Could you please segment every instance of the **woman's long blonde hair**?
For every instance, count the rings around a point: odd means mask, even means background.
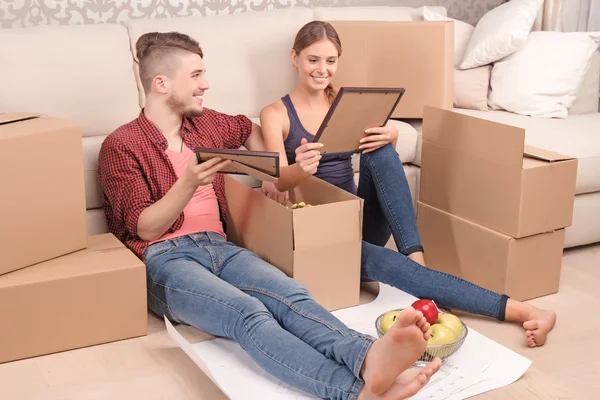
[[[341,56],[342,50],[341,42],[337,33],[331,24],[323,21],[312,21],[303,26],[298,32],[295,38],[293,46],[293,50],[298,54],[304,49],[321,40],[326,39],[333,43],[338,52],[338,57]],[[330,84],[326,87],[325,91],[330,102],[332,103],[337,93],[333,86]]]

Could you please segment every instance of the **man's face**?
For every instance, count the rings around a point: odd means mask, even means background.
[[[203,113],[203,100],[204,92],[210,87],[205,77],[205,69],[202,58],[199,55],[191,53],[180,54],[180,66],[175,72],[169,83],[169,90],[167,103],[174,112],[180,113],[188,117],[199,116]]]

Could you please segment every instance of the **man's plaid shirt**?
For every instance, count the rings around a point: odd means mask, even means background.
[[[142,260],[148,243],[137,236],[137,222],[142,211],[163,197],[176,181],[177,177],[170,161],[165,152],[169,143],[153,123],[146,118],[142,110],[138,118],[127,124],[120,127],[106,138],[101,147],[99,158],[99,175],[101,187],[103,191],[103,206],[109,230]],[[217,148],[240,148],[252,132],[252,122],[243,115],[231,116],[205,108],[203,116],[183,119],[181,132],[185,145],[193,151],[196,147]],[[227,213],[224,179],[223,174],[217,174],[213,184],[218,201],[222,219],[225,221]],[[182,226],[184,215],[182,213],[166,233],[172,233]]]

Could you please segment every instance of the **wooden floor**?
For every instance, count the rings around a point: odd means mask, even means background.
[[[90,400],[94,399],[127,400],[141,399],[148,400],[218,400],[226,398],[180,349],[174,345],[160,320],[150,316],[148,335],[144,337],[10,363],[0,365],[0,399],[5,400]],[[565,251],[560,293],[531,301],[537,306],[554,309],[558,314],[558,322],[546,345],[542,348],[530,349],[525,346],[524,333],[520,326],[474,317],[462,316],[468,325],[477,331],[532,360],[533,365],[520,380],[509,386],[474,397],[478,399],[599,399],[600,385],[600,244]],[[192,328],[179,326],[178,330],[191,342],[206,340],[209,336]]]

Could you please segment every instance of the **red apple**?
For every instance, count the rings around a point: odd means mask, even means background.
[[[414,302],[412,305],[413,308],[418,311],[421,311],[428,322],[432,324],[437,320],[438,316],[438,311],[436,306],[432,300],[422,299]]]

